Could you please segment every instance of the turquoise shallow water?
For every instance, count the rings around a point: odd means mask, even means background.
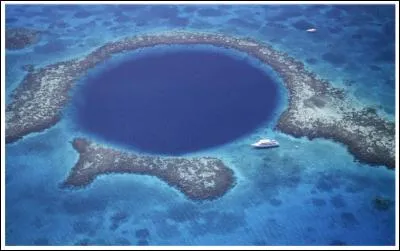
[[[62,190],[58,187],[78,158],[69,141],[78,135],[83,135],[72,123],[67,109],[63,120],[52,128],[42,133],[31,134],[20,141],[6,146],[6,244],[11,245],[205,245],[394,245],[395,233],[395,208],[380,212],[371,203],[377,194],[395,200],[395,172],[382,167],[373,167],[355,162],[343,145],[321,139],[316,140],[296,139],[272,130],[274,121],[266,123],[250,134],[222,146],[187,154],[191,156],[209,155],[221,158],[233,169],[237,178],[237,185],[220,199],[209,202],[191,202],[179,192],[153,177],[132,175],[117,175],[101,176],[87,188],[74,191]],[[23,77],[22,65],[30,63],[38,67],[83,55],[106,42],[128,35],[134,35],[142,32],[183,28],[193,30],[222,32],[232,35],[245,35],[264,41],[304,62],[308,68],[338,87],[342,87],[363,103],[376,105],[381,113],[393,120],[395,111],[394,54],[394,6],[283,6],[276,5],[258,6],[44,6],[9,5],[6,9],[6,27],[26,27],[44,29],[46,33],[37,45],[22,50],[6,52],[6,87],[7,97]],[[263,136],[277,138],[282,147],[265,151],[254,151],[248,145]],[[139,229],[147,229],[149,236],[139,237]],[[304,32],[312,26],[319,30],[315,33]],[[274,120],[285,107],[284,101],[278,111]]]

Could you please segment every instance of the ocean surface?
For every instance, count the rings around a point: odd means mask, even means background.
[[[277,245],[395,245],[395,206],[385,210],[378,210],[373,203],[377,195],[395,201],[395,171],[383,167],[358,163],[342,144],[323,139],[294,138],[273,129],[279,116],[287,106],[287,94],[279,77],[267,67],[237,51],[206,46],[163,46],[115,56],[88,72],[71,91],[72,101],[63,112],[63,119],[55,126],[43,132],[30,134],[18,142],[6,145],[6,245],[245,245],[254,246]],[[81,57],[107,42],[137,34],[175,29],[219,32],[231,35],[248,36],[271,45],[303,62],[307,68],[337,87],[343,88],[362,105],[376,106],[378,113],[390,120],[394,120],[395,106],[395,7],[387,5],[176,5],[10,5],[6,6],[6,28],[23,27],[45,30],[38,44],[19,50],[6,50],[6,103],[10,102],[9,96],[25,76],[22,65],[31,64],[38,68],[61,61]],[[180,192],[155,177],[127,174],[102,175],[85,189],[67,190],[59,187],[79,157],[70,142],[77,136],[89,137],[105,145],[145,154],[176,155],[188,157],[207,155],[220,158],[234,171],[237,181],[234,187],[218,200],[197,202],[189,200]],[[251,149],[248,145],[262,137],[276,138],[282,146],[264,151]],[[119,126],[133,121],[139,121],[127,129]],[[126,117],[126,107],[137,117]],[[305,32],[310,28],[317,28],[315,33]]]

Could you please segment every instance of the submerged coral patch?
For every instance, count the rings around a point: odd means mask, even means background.
[[[10,28],[6,30],[5,35],[6,36],[5,40],[6,48],[10,50],[16,50],[25,48],[38,42],[40,38],[41,33],[40,31],[26,28]]]

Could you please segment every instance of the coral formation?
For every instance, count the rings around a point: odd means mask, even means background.
[[[319,138],[333,139],[346,145],[351,153],[360,161],[375,165],[385,165],[390,168],[395,168],[395,123],[386,120],[366,107],[359,108],[356,101],[350,97],[341,89],[334,88],[325,80],[320,79],[314,74],[304,69],[304,64],[284,53],[275,50],[272,46],[247,38],[230,37],[224,34],[178,31],[171,31],[152,34],[140,35],[105,44],[83,58],[50,65],[27,75],[21,84],[14,92],[13,96],[14,100],[6,108],[6,139],[7,143],[15,141],[32,132],[37,132],[50,127],[59,121],[61,115],[61,111],[69,100],[68,93],[74,82],[88,70],[117,53],[158,45],[183,44],[204,44],[235,49],[244,52],[271,67],[282,77],[284,86],[288,89],[289,100],[288,107],[281,115],[277,124],[276,129],[296,137],[306,136],[310,139]]]

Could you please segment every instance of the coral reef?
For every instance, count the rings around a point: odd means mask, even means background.
[[[215,199],[225,194],[229,189],[235,185],[235,177],[232,170],[226,167],[221,160],[214,158],[206,157],[189,159],[185,158],[142,156],[109,148],[107,148],[83,138],[77,138],[72,142],[74,149],[80,153],[79,159],[64,182],[60,187],[82,187],[88,185],[99,175],[113,173],[129,173],[147,175],[152,175],[166,182],[171,186],[177,188],[189,198],[193,200],[210,200]]]
[[[51,65],[28,74],[18,88],[14,91],[13,100],[6,108],[6,143],[13,142],[32,132],[37,132],[50,127],[56,123],[60,118],[61,111],[69,99],[68,92],[76,80],[88,70],[117,53],[158,45],[183,44],[204,44],[235,49],[244,52],[270,66],[282,77],[284,86],[288,89],[289,100],[288,107],[281,115],[277,124],[276,129],[296,137],[321,138],[333,139],[346,145],[351,153],[360,161],[375,165],[385,165],[390,168],[395,168],[395,122],[388,121],[366,107],[362,107],[342,90],[332,87],[327,81],[317,78],[315,74],[306,70],[304,64],[284,53],[275,50],[272,46],[247,38],[232,37],[224,34],[178,31],[170,31],[136,36],[105,44],[83,58]]]

